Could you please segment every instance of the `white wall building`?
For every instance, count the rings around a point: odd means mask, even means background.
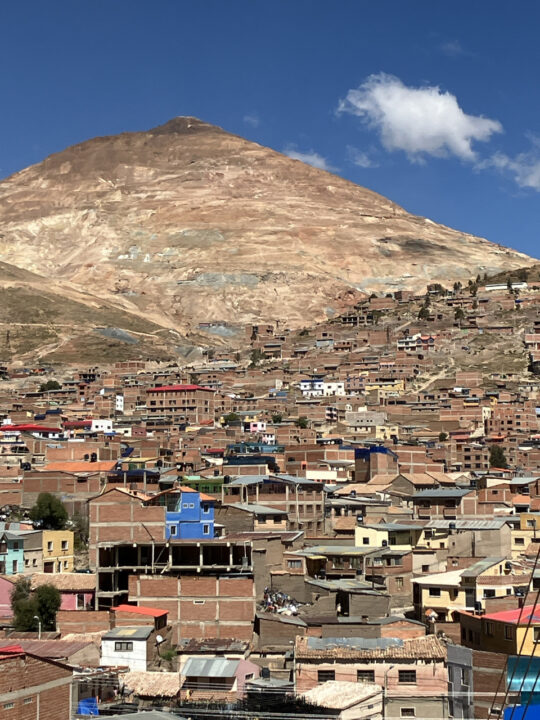
[[[151,642],[150,637],[153,632],[153,628],[149,626],[142,626],[136,627],[123,626],[117,627],[103,635],[101,642],[101,666],[128,666],[130,670],[139,670],[146,671],[148,660],[150,655],[149,648]]]

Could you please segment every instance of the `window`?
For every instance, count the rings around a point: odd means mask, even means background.
[[[48,541],[47,544],[47,550],[48,552],[52,552],[53,548],[53,543],[52,541]]]
[[[518,545],[523,546],[525,543],[525,539],[520,537],[516,537],[514,540],[515,545]]]
[[[504,631],[505,639],[508,640],[513,640],[514,638],[514,628],[510,626],[506,625],[505,626]]]
[[[287,563],[288,568],[295,569],[300,569],[302,566],[302,561],[300,560],[288,560]]]
[[[209,511],[209,506],[208,504],[204,504],[203,507],[203,513],[207,514]]]
[[[489,622],[486,622],[485,627],[486,634],[491,637],[492,637],[494,633],[493,630],[493,623]]]
[[[193,600],[193,604],[196,605],[203,605],[205,604],[205,600]]]
[[[12,702],[8,702],[10,703],[5,703],[3,706],[4,709],[13,709],[15,706],[16,705]]]
[[[429,572],[429,565],[422,565],[422,572],[426,573]]]
[[[317,676],[318,674],[318,682],[321,683],[329,681],[334,681],[335,679],[335,671],[333,670],[319,670]]]
[[[128,652],[133,650],[133,642],[129,641],[116,641],[115,644],[115,652]]]
[[[189,503],[189,507],[190,509],[194,509],[195,506],[194,503]]]
[[[65,559],[63,563],[64,569],[67,569],[68,567],[68,561],[66,560]]]
[[[413,707],[401,707],[400,710],[400,717],[406,718],[411,717],[415,717],[415,708]]]
[[[68,542],[67,540],[63,540],[61,543],[61,547],[62,551],[67,551],[68,549]]]
[[[203,527],[203,534],[208,535],[210,531],[210,527],[208,524],[204,524]]]
[[[369,545],[370,544],[370,540],[369,537],[363,537],[362,539],[362,543],[365,545]]]
[[[31,697],[27,698],[24,698],[23,703],[24,704],[31,704],[33,702],[33,698]]]
[[[430,587],[429,590],[429,596],[432,597],[440,597],[441,595],[441,590],[440,588]]]
[[[399,590],[403,589],[403,578],[401,577],[396,577],[395,580],[395,585],[397,590]]]
[[[375,674],[374,670],[357,670],[357,682],[375,682]]]
[[[18,541],[15,541],[13,544],[13,550],[19,550],[19,545]]]
[[[399,670],[399,683],[416,683],[416,670]]]
[[[171,526],[170,528],[170,532],[171,536],[176,536],[177,532],[177,527],[175,526]]]
[[[37,567],[37,558],[33,558],[32,565],[33,567]]]
[[[540,627],[534,627],[533,629],[533,633],[534,641],[536,642],[540,641]]]
[[[13,560],[12,563],[12,571],[13,573],[17,573],[18,571],[18,562],[17,560]]]
[[[492,598],[496,597],[496,593],[495,589],[491,589],[487,588],[483,590],[483,597],[486,598]]]

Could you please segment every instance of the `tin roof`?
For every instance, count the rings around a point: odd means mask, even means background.
[[[230,660],[222,657],[208,658],[201,658],[189,657],[183,667],[181,675],[185,677],[218,677],[227,678],[234,677],[239,665],[239,660]]]

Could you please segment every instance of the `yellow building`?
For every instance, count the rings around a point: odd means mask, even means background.
[[[502,652],[508,655],[515,655],[519,652],[524,656],[540,656],[540,612],[533,604],[521,608],[482,615],[472,615],[464,612],[460,617],[462,644],[469,647],[478,648],[490,652]]]
[[[43,570],[47,573],[52,573],[73,572],[74,566],[74,532],[69,530],[42,530],[43,557]]]
[[[413,596],[416,615],[417,619],[425,620],[430,611],[435,611],[438,622],[443,622],[447,620],[452,620],[452,612],[460,610],[464,610],[466,606],[466,591],[461,585],[461,578],[463,569],[414,578],[413,583]]]
[[[411,550],[416,547],[423,530],[422,528],[412,526],[400,523],[382,523],[374,525],[357,525],[355,529],[355,546],[368,546],[379,548],[386,546],[401,550]]]

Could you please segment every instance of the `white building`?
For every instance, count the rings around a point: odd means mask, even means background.
[[[117,627],[103,635],[101,642],[101,656],[100,665],[116,667],[121,666],[128,666],[130,670],[139,670],[146,671],[148,661],[152,653],[151,647],[153,630],[151,626],[127,627]]]

